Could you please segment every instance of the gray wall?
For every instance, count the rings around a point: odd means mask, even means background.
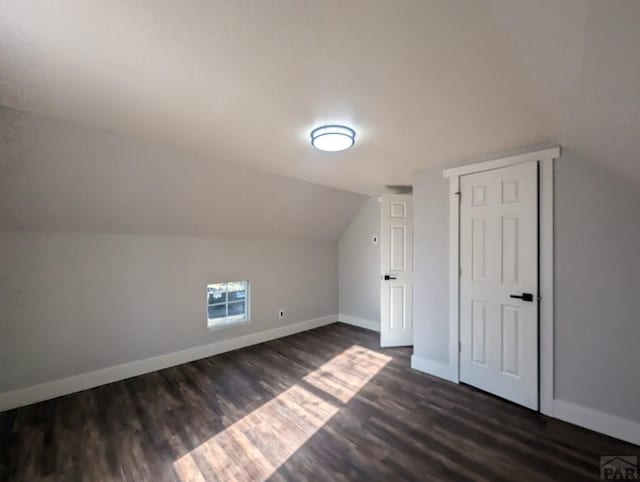
[[[640,366],[640,316],[636,301],[640,290],[640,224],[637,211],[640,206],[640,191],[625,180],[588,161],[569,149],[563,149],[562,158],[556,161],[555,178],[555,396],[559,399],[640,422],[640,378],[637,371]],[[442,177],[442,168],[419,172],[414,179],[416,255],[415,339],[414,355],[446,363],[448,356],[448,181]]]
[[[336,313],[338,308],[337,242],[229,239],[208,239],[129,235],[24,233],[1,233],[0,241],[0,392],[129,362]],[[211,282],[250,279],[252,323],[209,332],[206,319],[206,284]],[[285,308],[285,318],[280,320],[277,315],[278,308]]]
[[[640,422],[640,311],[637,306],[640,290],[640,190],[625,179],[581,158],[571,151],[565,151],[556,165],[555,287],[556,293],[555,355],[556,359],[555,382],[556,398],[577,403]]]
[[[45,118],[0,106],[0,392],[155,356],[328,315],[338,313],[338,239],[367,197],[233,165],[218,159],[207,159],[106,131]],[[252,323],[208,332],[206,320],[206,283],[242,279],[251,281]],[[285,319],[277,319],[278,308],[285,308]]]
[[[372,235],[379,235],[381,218],[380,205],[376,197],[370,197],[340,238],[339,243],[339,307],[340,313],[379,323],[380,317],[380,244],[374,245],[372,241]]]
[[[432,360],[448,363],[449,352],[448,301],[448,245],[449,241],[448,210],[448,200],[449,184],[442,176],[442,168],[418,172],[414,178],[413,200],[414,206],[414,354]]]

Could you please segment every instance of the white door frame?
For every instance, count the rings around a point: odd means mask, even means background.
[[[442,175],[450,180],[449,229],[449,332],[450,336],[449,355],[449,363],[453,368],[454,382],[459,383],[460,367],[459,363],[460,285],[460,176],[535,161],[539,162],[539,266],[540,302],[539,306],[540,328],[539,378],[540,411],[548,416],[553,416],[553,400],[554,352],[553,343],[554,319],[553,280],[554,276],[553,247],[553,161],[560,157],[560,147],[554,147],[444,170]]]

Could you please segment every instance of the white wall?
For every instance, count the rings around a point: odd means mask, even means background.
[[[640,225],[637,214],[640,203],[640,193],[634,185],[585,159],[569,149],[564,149],[555,167],[555,397],[560,400],[632,421],[640,422],[640,379],[637,374],[640,363],[640,318],[636,302],[640,288]],[[443,179],[441,167],[419,172],[414,179],[415,238],[416,248],[415,355],[436,362],[448,363],[448,323],[448,179]]]
[[[380,244],[374,245],[372,241],[372,235],[380,236],[380,205],[376,197],[370,197],[345,231],[339,241],[339,310],[340,314],[361,319],[370,322],[379,329],[380,317]]]
[[[129,362],[337,313],[338,305],[337,242],[228,239],[207,239],[130,235],[26,233],[1,233],[0,241],[0,393],[19,388]],[[250,279],[252,323],[241,326],[208,331],[206,317],[206,284],[211,282]],[[285,319],[278,319],[278,308],[285,308]]]

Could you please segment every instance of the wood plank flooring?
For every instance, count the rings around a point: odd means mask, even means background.
[[[465,386],[452,384],[410,369],[410,349],[379,349],[379,334],[338,323],[326,327],[119,382],[0,414],[0,481],[197,481],[220,480],[323,481],[480,480],[503,481],[572,480],[599,480],[599,455],[640,455],[640,448],[559,422]]]

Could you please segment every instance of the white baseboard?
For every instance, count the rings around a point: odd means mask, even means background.
[[[609,414],[566,401],[555,399],[550,401],[550,413],[546,413],[548,416],[628,442],[640,445],[640,422],[634,421]],[[413,355],[411,359],[411,367],[422,372],[453,382],[458,383],[455,367],[445,363]]]
[[[446,363],[437,361],[414,355],[411,358],[411,368],[456,383],[458,383],[456,367]]]
[[[640,423],[602,412],[562,400],[555,399],[553,402],[553,417],[606,435],[638,445],[640,445]]]
[[[330,324],[338,321],[338,315],[330,315],[277,328],[187,349],[150,358],[119,365],[18,389],[0,394],[0,411],[6,410],[69,394],[98,386],[189,362],[257,344]]]
[[[341,322],[355,326],[367,329],[378,332],[380,332],[380,323],[378,322],[365,319],[349,315],[343,314],[339,314],[338,317]]]
[[[6,410],[69,394],[155,371],[257,344],[330,324],[338,321],[372,330],[379,331],[379,323],[347,315],[339,314],[326,316],[256,333],[132,362],[18,389],[0,394],[0,411]],[[581,406],[570,402],[556,399],[552,402],[553,417],[579,426],[635,444],[640,445],[640,423]],[[411,367],[422,372],[457,383],[455,368],[448,364],[413,355],[411,359]]]

